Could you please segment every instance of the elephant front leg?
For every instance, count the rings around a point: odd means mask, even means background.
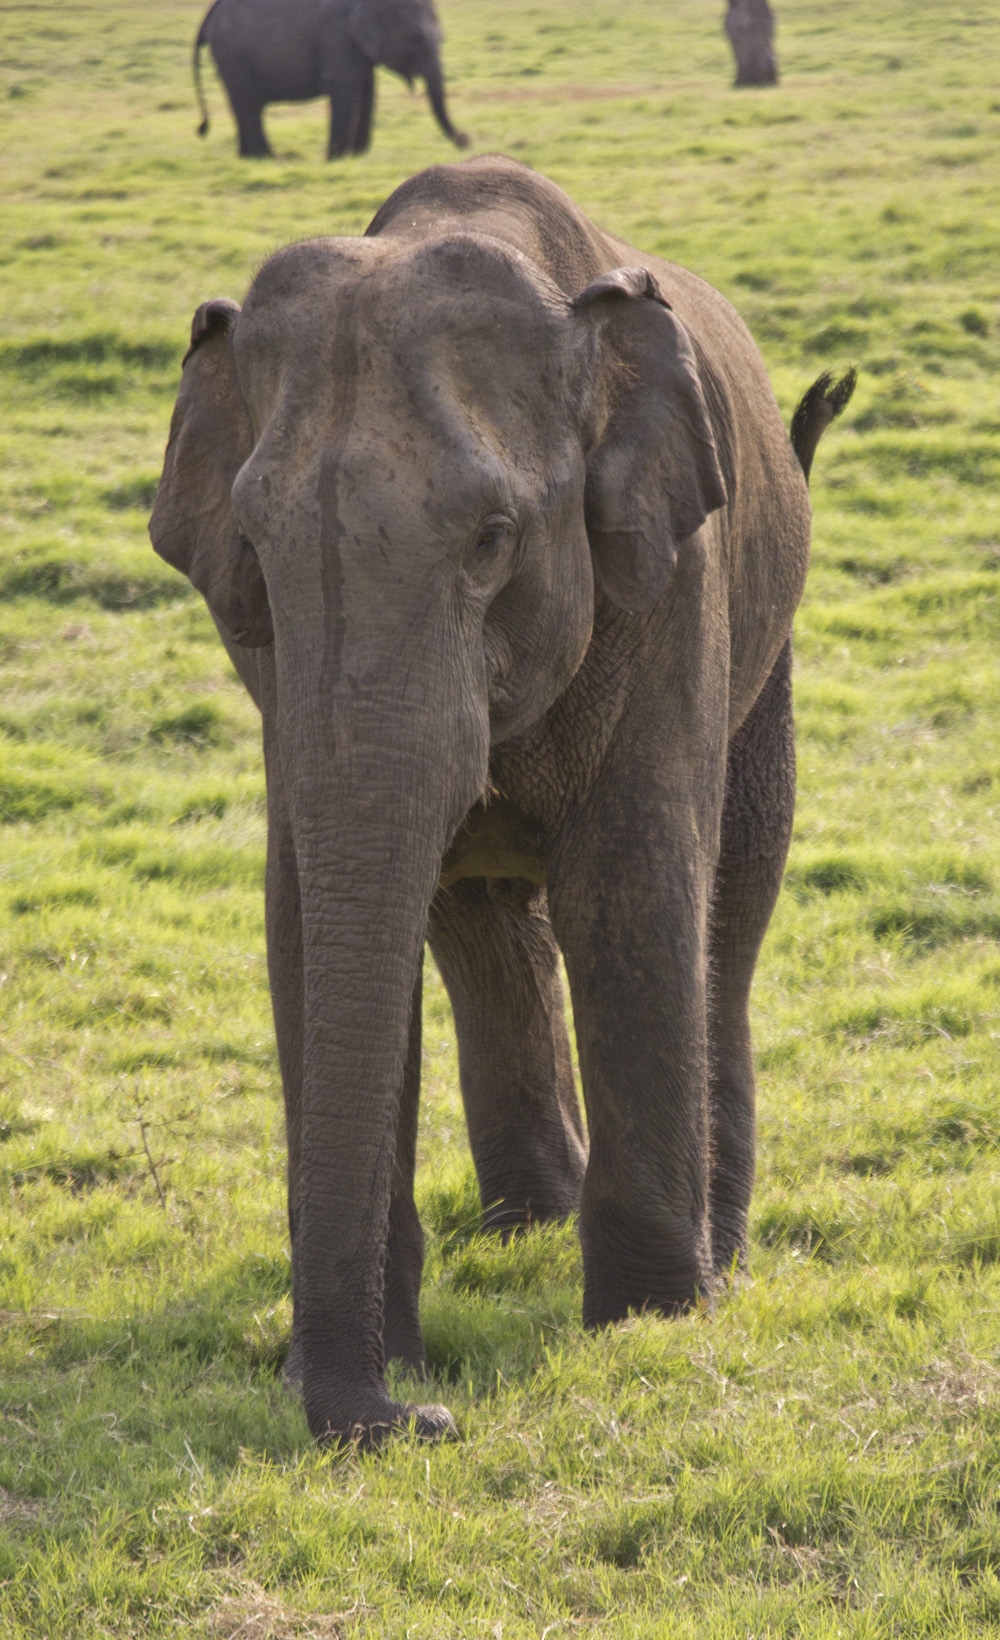
[[[533,1222],[565,1218],[577,1208],[586,1160],[586,1144],[573,1077],[557,951],[541,890],[525,880],[471,878],[438,892],[431,910],[430,943],[450,997],[455,1017],[463,1099],[487,1227],[508,1230]]]
[[[685,800],[638,802],[625,781],[604,805],[591,801],[552,867],[549,892],[554,926],[568,969],[590,1137],[590,1152],[581,1205],[585,1324],[596,1327],[645,1309],[674,1314],[712,1292],[712,1262],[708,1204],[709,1144],[706,1007],[707,901],[714,851],[700,842],[712,830]]]
[[[367,151],[370,145],[375,96],[375,83],[374,70],[370,69],[364,77],[352,143],[352,153],[361,154]]]
[[[267,773],[268,831],[265,891],[265,917],[269,978],[286,1120],[288,1211],[292,1259],[293,1321],[291,1344],[283,1373],[288,1388],[300,1392],[302,1377],[302,1349],[296,1302],[297,1233],[301,1147],[301,1105],[303,1062],[303,954],[299,882],[291,829],[286,808],[276,747],[265,731],[265,761]]]
[[[332,83],[329,90],[330,120],[327,158],[334,159],[349,153],[361,153],[367,150],[370,140],[375,91],[373,67],[367,63],[359,63],[353,77]]]
[[[409,1040],[397,1122],[385,1273],[383,1342],[386,1361],[398,1360],[415,1375],[424,1376],[428,1365],[419,1316],[419,1301],[423,1261],[424,1239],[414,1199],[417,1128],[420,1092],[422,1039],[422,959],[413,994]]]
[[[755,1169],[755,1093],[748,1005],[752,979],[760,947],[778,896],[792,830],[795,789],[795,757],[791,686],[791,643],[788,639],[756,703],[729,747],[719,863],[716,873],[710,927],[709,1081],[712,1154],[710,1193],[714,1270],[723,1275],[746,1260],[748,1214]]]

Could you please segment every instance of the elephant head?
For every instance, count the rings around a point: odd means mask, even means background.
[[[443,133],[461,149],[468,145],[468,137],[453,126],[446,108],[440,50],[442,41],[442,31],[431,0],[355,0],[350,16],[350,31],[353,39],[369,63],[384,66],[403,77],[410,85],[416,77],[424,80],[433,111]]]
[[[680,544],[726,499],[694,347],[645,269],[623,267],[596,277],[571,299],[527,256],[487,234],[449,231],[424,239],[388,232],[367,238],[315,240],[279,251],[256,276],[242,311],[217,300],[197,310],[151,530],[155,548],[193,578],[225,633],[240,643],[273,644],[277,742],[299,873],[305,994],[302,1153],[296,1242],[307,1417],[318,1439],[394,1420],[381,1377],[381,1287],[394,1123],[415,976],[443,856],[463,818],[486,788],[491,745],[531,731],[573,678],[590,641],[597,585],[622,610],[647,611],[666,589]]]

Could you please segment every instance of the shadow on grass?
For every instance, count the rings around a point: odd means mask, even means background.
[[[291,1272],[288,1258],[254,1254],[230,1260],[180,1297],[169,1296],[167,1277],[158,1278],[161,1300],[140,1311],[101,1316],[58,1311],[0,1315],[0,1366],[10,1407],[30,1432],[29,1466],[41,1494],[60,1486],[71,1468],[89,1485],[122,1456],[114,1447],[129,1446],[131,1464],[158,1466],[183,1459],[185,1449],[197,1452],[199,1463],[231,1468],[247,1453],[288,1459],[310,1444],[301,1407],[280,1382],[291,1328]],[[394,1391],[404,1397],[448,1399],[448,1386],[462,1385],[463,1397],[479,1401],[495,1393],[498,1383],[528,1381],[543,1363],[546,1343],[579,1313],[579,1284],[567,1279],[578,1257],[571,1225],[530,1230],[504,1245],[496,1235],[476,1235],[458,1247],[451,1266],[432,1237],[422,1308],[432,1383],[421,1385],[390,1370]]]

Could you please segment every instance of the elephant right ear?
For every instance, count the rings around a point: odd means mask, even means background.
[[[621,267],[600,275],[573,300],[572,308],[597,334],[606,413],[603,427],[587,458],[585,509],[596,579],[610,599],[625,611],[648,611],[665,591],[681,543],[696,531],[711,513],[726,504],[726,491],[693,343],[648,270],[641,267]]]
[[[232,326],[240,310],[235,303],[222,298],[202,304],[195,313],[158,490],[148,530],[156,553],[185,574],[203,595],[213,615],[237,645],[260,648],[273,640],[273,630],[266,586],[254,548],[237,530],[230,494],[235,477],[253,450],[252,429],[236,376],[231,339]]]

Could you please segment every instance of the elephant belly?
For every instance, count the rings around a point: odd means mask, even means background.
[[[546,885],[546,863],[543,839],[540,828],[528,820],[512,805],[499,798],[487,804],[477,804],[467,816],[442,862],[440,882],[445,889],[464,877],[496,878],[524,878],[540,886]]]
[[[259,75],[257,84],[266,89],[266,102],[298,102],[314,99],[324,94],[320,78],[318,57],[307,65],[290,53],[275,53],[269,60],[266,71]]]
[[[262,103],[304,101],[323,95],[321,68],[321,42],[317,30],[296,29],[280,10],[269,7],[253,18],[254,28],[249,35],[243,26],[243,14],[222,12],[210,35],[211,47],[220,73],[229,88],[255,92]]]

